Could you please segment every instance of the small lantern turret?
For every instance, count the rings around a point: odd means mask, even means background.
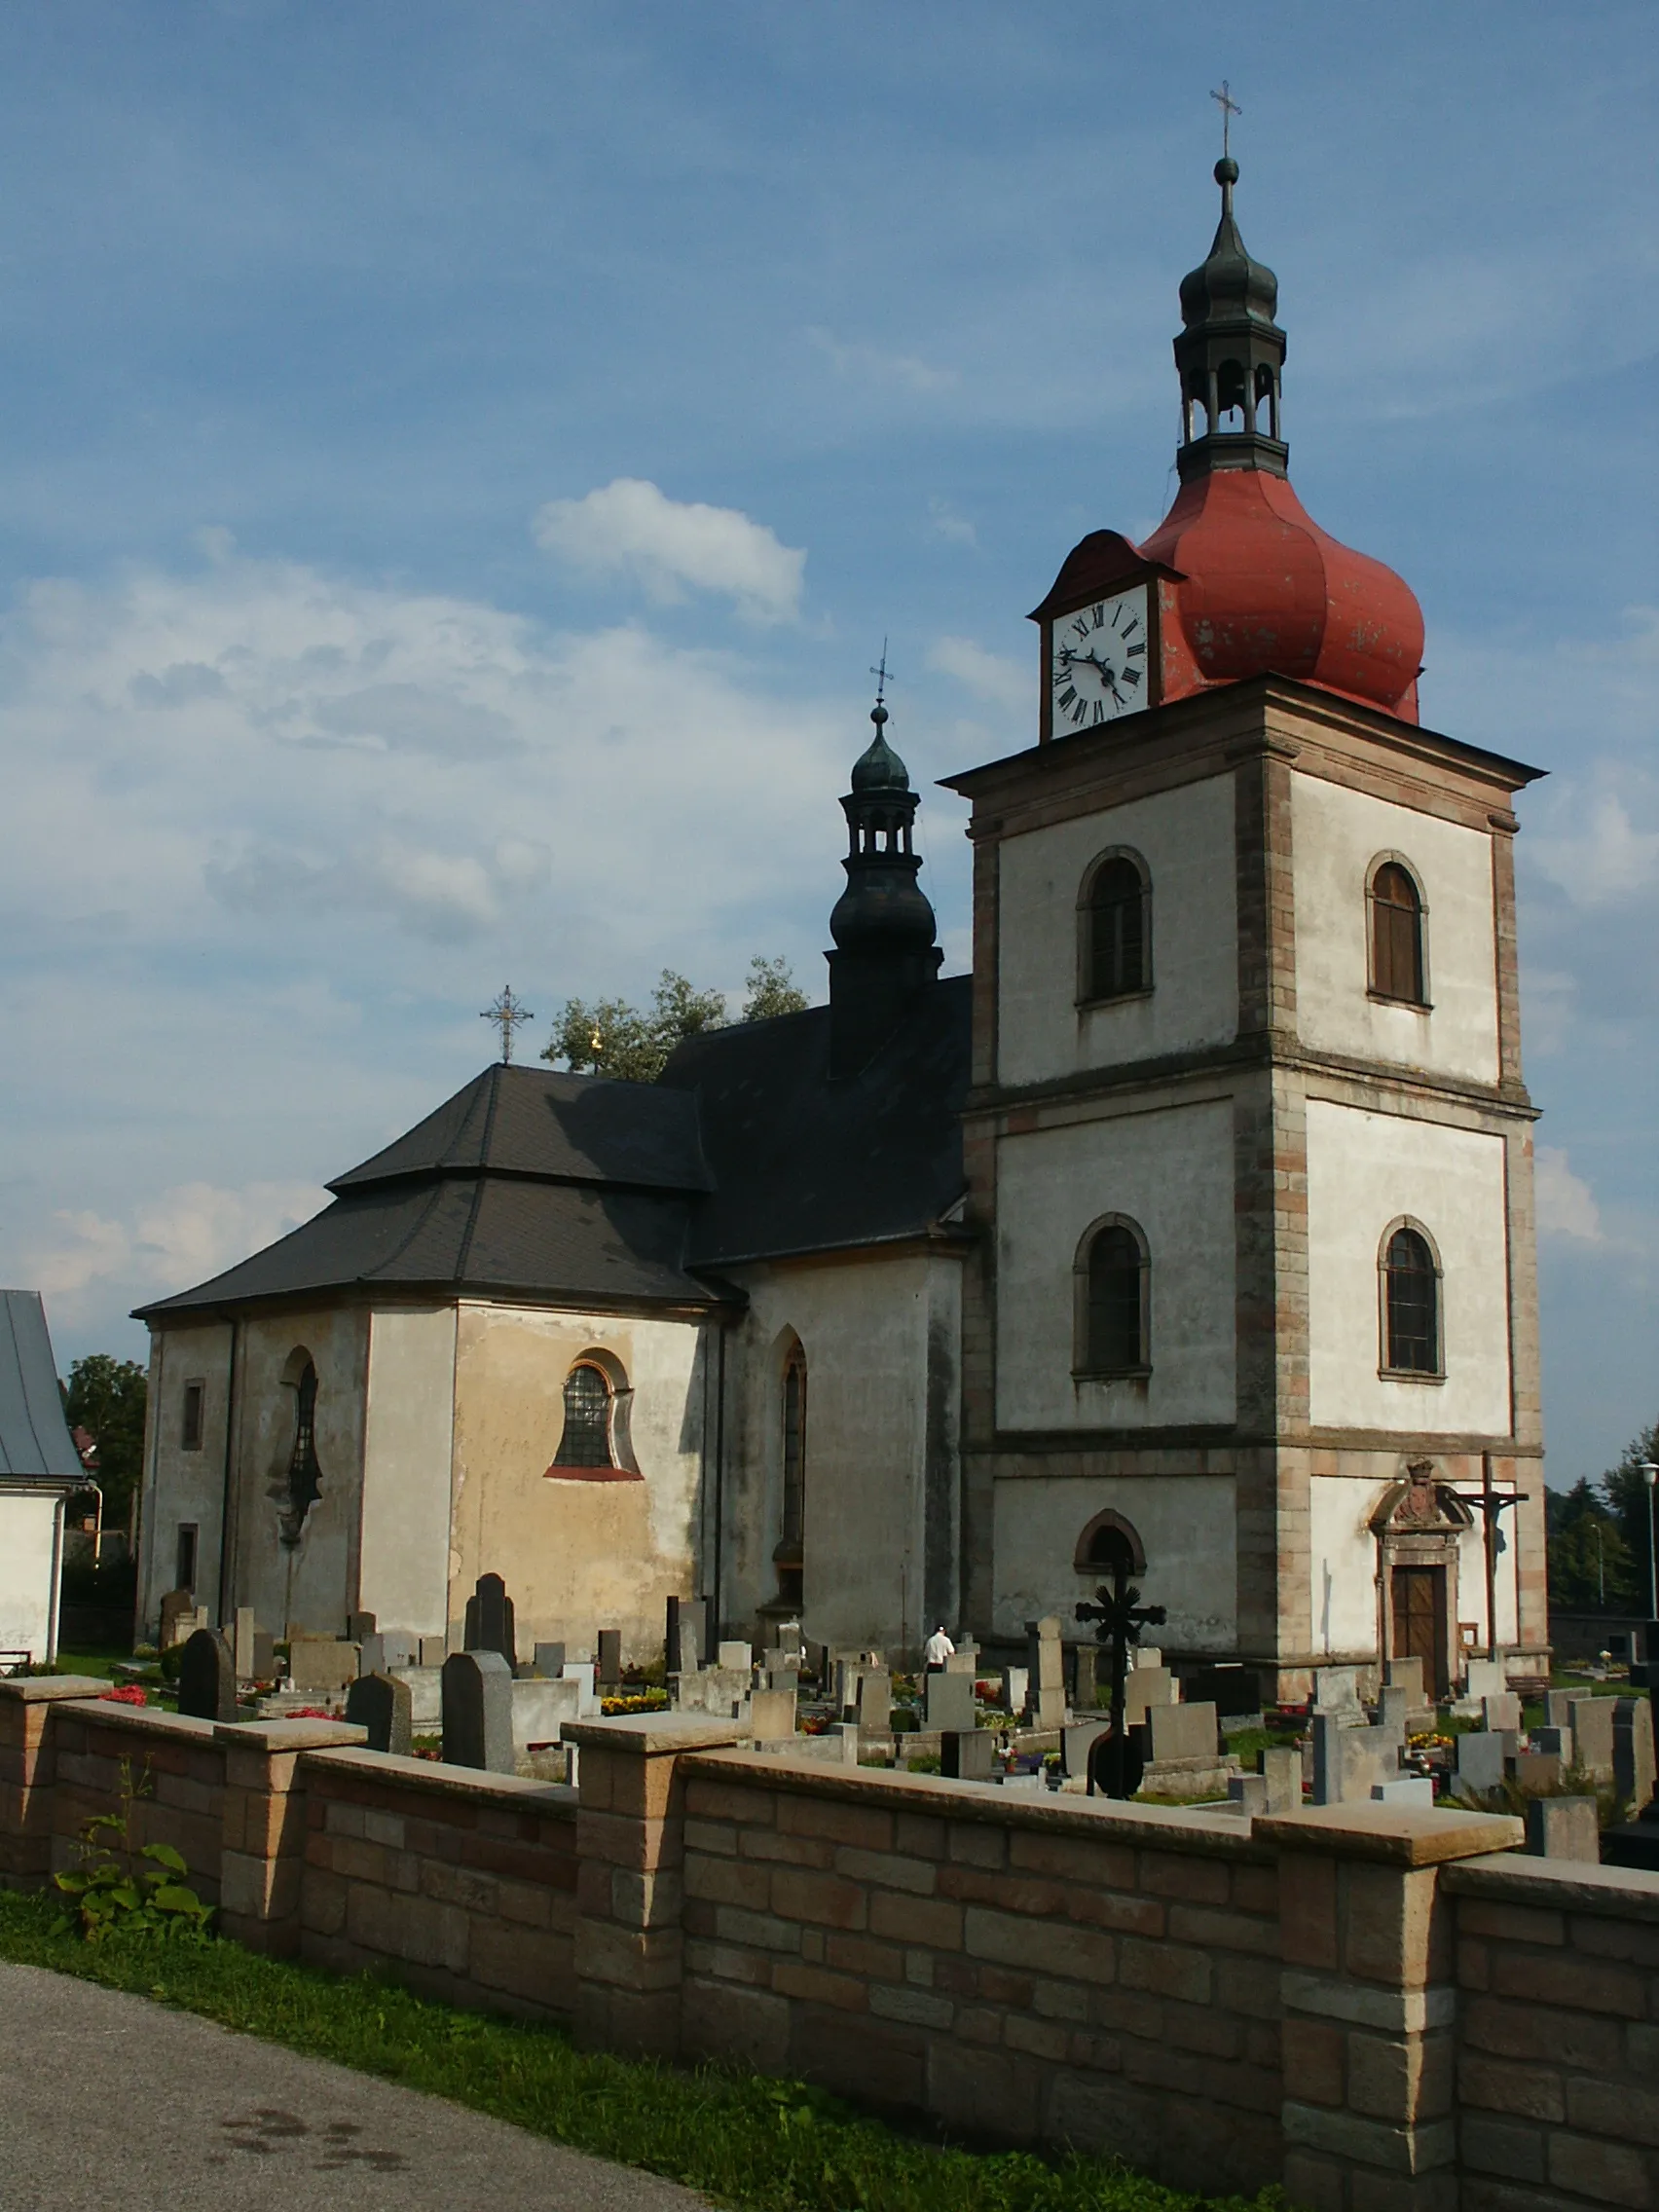
[[[1222,215],[1207,258],[1184,278],[1179,289],[1184,330],[1173,342],[1182,393],[1182,442],[1177,459],[1182,482],[1227,468],[1258,468],[1283,477],[1287,471],[1288,449],[1281,430],[1281,380],[1287,339],[1275,321],[1278,283],[1272,271],[1248,255],[1234,216],[1233,193],[1239,174],[1237,163],[1226,154],[1213,170],[1222,194]]]

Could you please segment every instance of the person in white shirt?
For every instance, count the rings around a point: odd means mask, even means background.
[[[930,1669],[941,1669],[947,1659],[955,1654],[955,1645],[946,1633],[943,1624],[940,1625],[927,1641],[924,1653],[926,1667]]]

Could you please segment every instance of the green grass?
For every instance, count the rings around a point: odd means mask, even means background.
[[[455,2101],[585,2152],[668,2176],[742,2212],[1188,2212],[1205,2204],[1265,2212],[1278,2197],[1207,2199],[1166,2190],[1108,2160],[973,2151],[932,2143],[879,2122],[802,2083],[710,2067],[689,2071],[580,2050],[560,2030],[461,2012],[374,1978],[339,1979],[291,1962],[265,1959],[219,1940],[196,1947],[124,1936],[93,1946],[51,1932],[58,1907],[50,1897],[0,1894],[0,1958],[53,1969],[166,2003],[242,2032]]]

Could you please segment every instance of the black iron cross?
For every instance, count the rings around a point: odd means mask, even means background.
[[[1220,105],[1224,119],[1224,159],[1228,158],[1230,151],[1230,125],[1232,117],[1242,113],[1241,107],[1231,98],[1229,80],[1224,80],[1220,91],[1211,91],[1210,97]]]
[[[877,674],[878,680],[877,704],[883,704],[885,683],[892,679],[886,667],[886,653],[888,646],[888,639],[884,637],[879,666],[872,666],[868,673]]]
[[[1144,1626],[1161,1626],[1166,1621],[1166,1610],[1162,1605],[1140,1606],[1140,1590],[1128,1583],[1129,1565],[1126,1554],[1116,1564],[1113,1586],[1097,1588],[1095,1604],[1080,1601],[1074,1610],[1079,1621],[1096,1623],[1096,1641],[1108,1647],[1111,1657],[1111,1732],[1103,1760],[1106,1796],[1124,1800],[1132,1794],[1127,1768],[1128,1748],[1124,1723],[1126,1679],[1129,1654]],[[1091,1759],[1089,1788],[1092,1794],[1094,1767]]]
[[[1479,1493],[1455,1493],[1460,1502],[1482,1515],[1484,1532],[1486,1602],[1489,1660],[1496,1660],[1498,1648],[1495,1619],[1496,1566],[1500,1516],[1505,1510],[1530,1500],[1530,1493],[1500,1493],[1493,1489],[1491,1455],[1483,1456],[1483,1490]]]
[[[497,1001],[488,1009],[482,1010],[480,1017],[498,1024],[501,1035],[501,1065],[510,1064],[512,1058],[514,1032],[518,1025],[535,1018],[533,1013],[515,1000],[509,986],[504,986]]]

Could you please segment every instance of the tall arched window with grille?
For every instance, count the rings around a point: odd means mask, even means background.
[[[1385,860],[1375,866],[1370,884],[1371,988],[1377,995],[1412,1005],[1425,1006],[1424,907],[1421,892],[1410,869],[1398,860]]]
[[[290,1547],[299,1544],[308,1513],[321,1493],[322,1477],[315,1443],[318,1376],[313,1360],[305,1348],[296,1348],[287,1361],[282,1381],[294,1392],[293,1430],[286,1465],[275,1489],[277,1499],[281,1540]]]
[[[807,1460],[807,1367],[803,1348],[796,1340],[786,1352],[781,1377],[781,1534],[773,1554],[780,1602],[796,1604],[802,1604],[804,1565],[804,1531]]]
[[[1083,1375],[1099,1378],[1144,1375],[1149,1370],[1147,1244],[1136,1224],[1115,1215],[1093,1226],[1082,1242],[1075,1269],[1077,1314],[1076,1370]]]
[[[1101,857],[1085,878],[1079,901],[1079,998],[1086,1003],[1139,994],[1150,987],[1150,878],[1138,856],[1122,851]]]
[[[1397,1224],[1386,1235],[1382,1249],[1383,1370],[1404,1377],[1437,1377],[1442,1371],[1440,1294],[1440,1271],[1432,1245],[1423,1231],[1409,1224]]]
[[[609,1468],[613,1463],[611,1433],[611,1381],[598,1365],[583,1360],[571,1368],[564,1386],[564,1431],[552,1465],[580,1468]]]

